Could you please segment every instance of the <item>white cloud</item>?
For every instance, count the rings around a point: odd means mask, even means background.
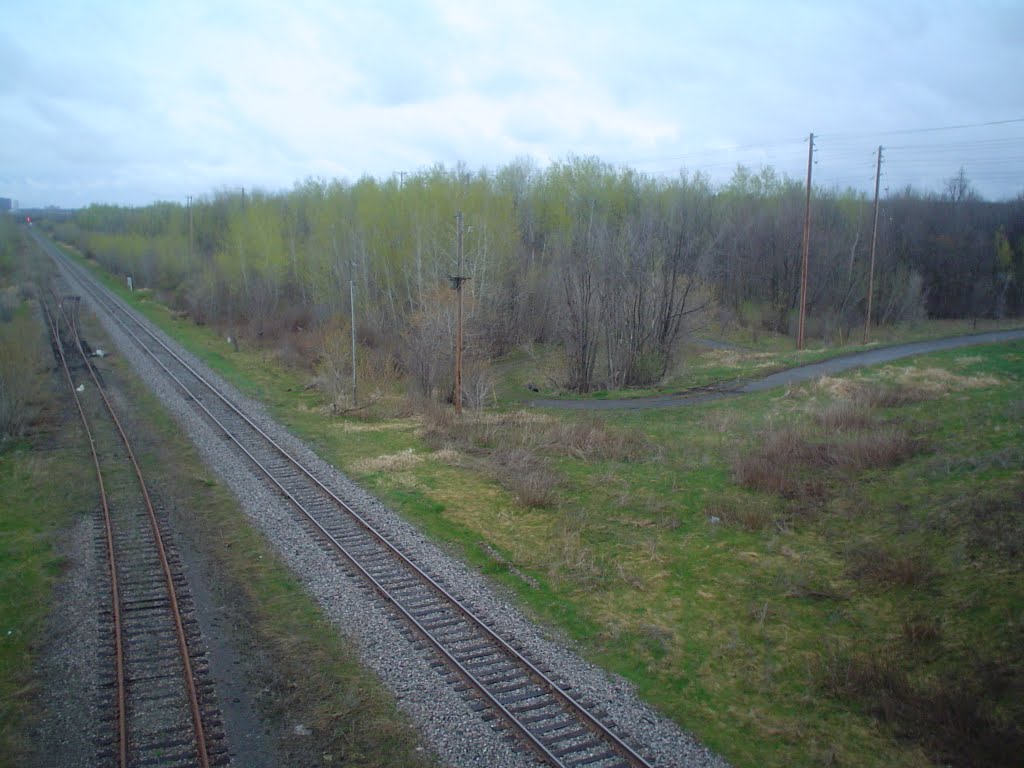
[[[383,176],[440,163],[497,167],[525,154],[547,162],[576,152],[672,175],[681,164],[725,177],[736,162],[776,162],[782,172],[800,175],[806,149],[799,139],[812,129],[823,134],[819,172],[858,181],[882,130],[979,122],[1020,117],[1023,8],[1011,3],[722,2],[702,4],[638,0],[634,3],[430,0],[368,4],[332,1],[107,3],[93,7],[46,0],[8,7],[0,38],[0,194],[31,204],[82,205],[94,200],[136,203],[203,193],[226,186],[288,187],[305,176]],[[977,148],[956,157],[946,143],[913,178],[949,176],[964,159],[975,162],[978,186],[1002,195],[1021,182]],[[827,143],[829,133],[864,133],[863,143]],[[716,152],[714,148],[772,144],[792,138],[784,147]],[[1024,142],[1024,125],[1011,126],[998,135]]]

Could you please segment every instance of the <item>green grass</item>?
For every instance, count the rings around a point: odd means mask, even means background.
[[[835,398],[825,389],[811,386],[685,409],[615,414],[606,418],[610,428],[640,431],[655,449],[647,459],[626,461],[547,456],[563,477],[556,503],[547,509],[525,509],[471,460],[440,460],[412,426],[350,432],[332,456],[432,535],[460,546],[472,562],[503,580],[537,614],[582,643],[590,657],[634,680],[645,697],[739,765],[814,765],[832,759],[854,765],[927,765],[943,747],[906,737],[910,725],[879,720],[861,698],[828,693],[828,662],[835,657],[892,654],[921,681],[930,681],[941,666],[968,680],[979,663],[1019,676],[1021,660],[1011,652],[1024,598],[1019,578],[1006,577],[1013,561],[977,527],[924,514],[990,486],[994,505],[1013,501],[1012,475],[1020,472],[1022,346],[1016,343],[955,352],[843,377],[843,381],[908,378],[908,388],[938,382],[924,400],[881,410],[872,418],[926,440],[930,448],[893,467],[827,474],[823,498],[787,499],[742,488],[732,479],[735,456],[757,449],[760,433],[788,423],[826,439],[814,416]],[[878,542],[928,561],[938,575],[919,587],[888,587],[849,575],[854,549]],[[344,456],[394,455],[408,447],[424,460],[398,472],[359,473],[359,463]],[[709,518],[723,502],[744,510],[760,509],[751,531],[741,525],[711,525]],[[938,644],[906,650],[901,639],[914,625],[942,627]],[[1006,720],[1013,705],[996,696],[978,704]],[[904,506],[926,517],[916,528]],[[955,564],[949,552],[974,552]],[[556,414],[560,422],[583,417]]]
[[[34,448],[44,437],[37,434],[16,443],[8,443],[0,449],[0,580],[0,757],[0,764],[17,765],[17,756],[26,750],[26,726],[35,715],[35,696],[37,692],[32,673],[39,642],[43,635],[54,588],[58,583],[64,564],[57,545],[60,532],[87,510],[93,499],[80,489],[89,487],[89,477],[79,452],[68,446],[42,452]],[[52,482],[55,477],[67,478],[67,485]]]
[[[1024,587],[1019,566],[1024,432],[1024,345],[1015,342],[936,354],[794,388],[678,409],[607,414],[605,430],[639,435],[649,449],[641,457],[587,456],[539,440],[532,450],[557,471],[559,481],[550,504],[524,508],[487,461],[498,447],[468,442],[456,427],[427,439],[437,427],[428,419],[330,417],[314,393],[295,394],[303,375],[270,373],[258,351],[226,355],[225,373],[265,393],[279,418],[424,529],[513,590],[530,610],[577,641],[589,657],[633,680],[646,698],[739,766],[1008,764],[998,745],[1018,744],[1021,700]],[[736,462],[761,450],[785,427],[809,441],[784,496],[737,483]],[[894,463],[861,465],[807,457],[850,450],[857,434],[904,432],[920,444]],[[692,365],[692,381],[749,374],[780,361],[809,362],[777,349],[728,362],[713,354]],[[550,358],[534,349],[497,365],[503,395],[542,377]],[[819,415],[833,403],[850,400],[867,413],[868,426],[826,429]],[[187,327],[199,349],[215,350],[215,333]],[[537,416],[557,424],[575,424],[588,415],[557,412]],[[906,394],[887,406],[878,388]],[[871,408],[852,394],[859,390],[876,397]],[[976,736],[995,733],[995,747]],[[173,332],[179,320],[160,318]]]
[[[674,369],[657,385],[609,390],[598,390],[583,396],[565,391],[556,384],[564,376],[562,356],[559,349],[539,346],[516,350],[495,365],[496,391],[500,401],[508,406],[537,397],[565,399],[624,399],[654,396],[719,385],[728,385],[765,376],[778,371],[880,347],[959,335],[1021,327],[1020,321],[966,320],[930,320],[873,329],[870,343],[862,345],[860,332],[844,344],[829,344],[817,339],[809,341],[806,349],[798,351],[791,337],[763,332],[753,336],[742,329],[733,329],[718,340],[732,345],[726,349],[709,348],[695,341],[683,346]],[[541,388],[540,394],[529,392],[527,382]]]

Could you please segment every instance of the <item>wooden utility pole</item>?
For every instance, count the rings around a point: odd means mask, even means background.
[[[354,284],[354,274],[353,274],[350,280],[350,311],[351,333],[351,352],[352,374],[352,389],[353,407],[357,407],[357,371],[356,366],[357,362],[356,349],[355,299]],[[354,273],[354,264],[352,264],[352,269]]]
[[[805,214],[803,232],[801,283],[800,304],[798,326],[797,349],[803,349],[804,343],[808,280],[809,245],[810,233],[810,206],[811,184],[814,144],[814,135],[812,131],[809,136],[809,149],[806,188]]]
[[[458,266],[457,273],[453,280],[454,287],[457,292],[457,319],[454,380],[454,401],[457,414],[462,412],[462,358],[463,336],[463,305],[462,288],[465,278],[463,274],[463,215],[460,210],[457,214],[457,250]]]
[[[188,202],[189,230],[189,247],[190,267],[192,266],[194,253],[193,250],[193,220],[192,201],[192,197],[190,194],[187,198]]]
[[[869,280],[867,296],[867,308],[863,340],[864,345],[868,343],[871,322],[873,291],[873,275],[875,260],[879,205],[879,193],[880,169],[883,148],[880,144],[877,152],[876,173],[874,195],[874,202],[873,225],[870,255]]]

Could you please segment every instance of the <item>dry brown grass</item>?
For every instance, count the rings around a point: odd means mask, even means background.
[[[888,384],[876,381],[862,383],[853,391],[853,401],[864,408],[888,408],[904,406],[923,401],[942,393],[909,383],[903,384]]]
[[[360,460],[354,464],[354,469],[358,472],[394,472],[408,470],[420,463],[424,457],[420,454],[416,454],[411,447],[395,454],[384,455]]]
[[[889,366],[879,370],[877,378],[849,377],[839,378],[823,377],[817,381],[815,387],[837,401],[852,403],[865,409],[898,407],[938,398],[953,392],[998,385],[1001,380],[992,376],[974,376],[960,375],[945,369],[930,367],[926,368]]]
[[[431,442],[441,442],[472,451],[518,447],[524,447],[546,454],[571,456],[583,460],[639,461],[657,456],[656,449],[640,431],[609,428],[601,418],[591,416],[572,420],[555,418],[523,411],[497,414],[479,413],[464,413],[460,418],[449,408],[437,405],[423,411],[424,437]]]
[[[658,455],[644,435],[637,431],[611,429],[600,419],[563,420],[524,411],[496,414],[465,412],[458,417],[451,408],[424,401],[421,415],[423,440],[434,449],[458,453],[482,462],[486,469],[525,506],[542,507],[552,503],[560,481],[558,474],[551,467],[552,457],[569,456],[582,460],[637,461]]]
[[[809,471],[827,466],[828,462],[827,447],[810,442],[803,430],[793,427],[783,427],[771,430],[764,436],[762,445],[752,452],[736,456],[732,465],[734,478],[737,483],[750,489],[791,498],[819,497],[825,492],[823,477],[811,475]]]
[[[883,548],[873,544],[863,544],[852,548],[845,554],[848,563],[847,574],[854,579],[871,583],[884,588],[891,587],[922,587],[928,585],[937,575],[935,568],[923,557],[917,554],[893,554]]]
[[[917,614],[905,620],[900,627],[904,641],[911,646],[920,646],[933,645],[941,639],[942,634],[940,622],[933,617],[922,614]]]
[[[913,439],[900,429],[892,428],[886,428],[868,432],[864,432],[832,442],[829,446],[829,460],[832,465],[845,470],[859,471],[898,465],[923,449],[922,441]]]
[[[900,430],[892,428],[849,434],[836,434],[824,439],[814,439],[807,429],[786,426],[770,430],[763,435],[761,445],[752,451],[738,455],[732,462],[733,476],[737,483],[750,489],[779,495],[789,498],[819,498],[825,493],[829,474],[838,471],[856,471],[893,466],[904,461],[921,450],[923,445]]]
[[[870,408],[866,408],[851,401],[841,400],[832,403],[814,414],[814,420],[824,429],[830,432],[860,430],[871,426],[874,422]]]
[[[43,385],[45,364],[41,351],[44,347],[41,330],[35,320],[27,312],[13,316],[9,321],[0,322],[0,395],[0,439],[10,436],[19,436],[26,433],[41,411],[39,395]]]
[[[523,448],[510,448],[494,452],[490,458],[490,463],[501,484],[512,492],[524,507],[546,507],[552,503],[559,484],[559,477],[555,472],[548,468],[547,463],[533,451]]]
[[[998,715],[992,693],[1022,683],[1012,670],[996,663],[976,663],[974,669],[957,674],[945,673],[922,681],[912,680],[906,670],[906,659],[891,650],[871,653],[826,653],[822,659],[817,674],[820,686],[831,696],[857,702],[878,720],[888,725],[898,736],[912,739],[922,744],[931,759],[939,764],[974,768],[1019,766],[1024,749],[1024,732],[1019,724]]]
[[[778,526],[779,514],[777,508],[767,499],[755,497],[739,499],[729,498],[719,496],[705,508],[705,514],[709,519],[717,518],[721,524],[753,532],[770,530]]]
[[[934,509],[928,523],[931,528],[946,532],[959,531],[973,554],[997,556],[1016,570],[1024,569],[1024,515],[1020,514],[1024,506],[1024,477],[1019,475],[1001,482],[993,482],[951,498]]]

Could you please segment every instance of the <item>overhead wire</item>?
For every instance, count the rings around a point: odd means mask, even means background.
[[[815,134],[813,185],[822,188],[849,187],[859,191],[873,184],[877,146],[868,145],[868,139],[881,143],[891,186],[901,188],[909,184],[928,192],[938,190],[962,167],[971,183],[987,185],[987,196],[1005,197],[1017,193],[1013,183],[1019,180],[1019,187],[1024,189],[1024,137],[1016,127],[1024,122],[1024,117],[1004,120],[894,130]],[[741,164],[756,174],[768,166],[784,179],[803,179],[807,160],[807,137],[738,145],[710,147],[676,154],[642,158],[615,164],[665,176],[683,171],[705,173],[718,183],[727,183],[730,174]],[[885,145],[882,137],[914,137],[899,140],[899,144]],[[992,135],[992,131],[1011,126],[1012,135]],[[984,130],[986,135],[963,135]]]

